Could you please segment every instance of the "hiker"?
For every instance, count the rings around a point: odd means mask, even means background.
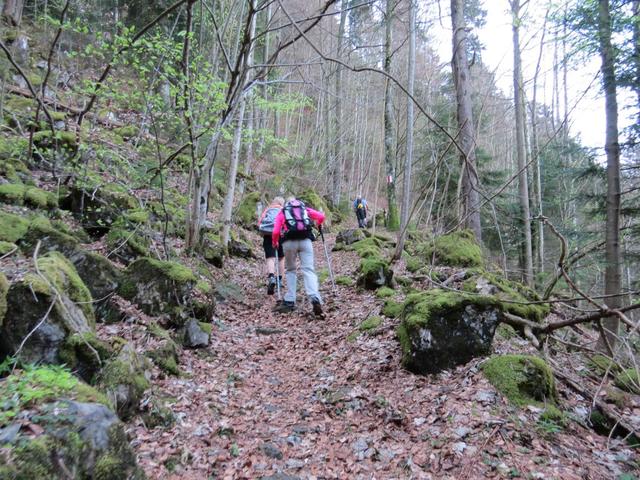
[[[282,235],[282,248],[284,252],[286,272],[286,293],[284,297],[284,301],[277,305],[274,311],[282,313],[290,312],[295,310],[296,296],[296,260],[299,255],[306,293],[312,303],[313,313],[317,316],[322,316],[323,312],[318,280],[314,268],[314,255],[312,243],[314,237],[312,231],[312,220],[316,222],[320,229],[325,219],[325,215],[321,212],[306,207],[304,203],[294,197],[289,197],[284,207],[276,216],[272,239],[273,247],[277,249]]]
[[[265,255],[265,266],[267,277],[267,295],[273,295],[277,286],[282,286],[282,274],[284,270],[284,254],[281,245],[276,250],[272,243],[272,236],[274,229],[276,216],[280,213],[284,205],[284,199],[281,197],[275,197],[271,203],[262,213],[258,220],[258,229],[263,237],[263,248]],[[276,255],[278,259],[278,275],[276,279]]]
[[[366,221],[367,213],[367,203],[365,199],[360,195],[358,195],[353,204],[354,211],[355,211],[358,222],[358,228],[367,228],[367,219]]]

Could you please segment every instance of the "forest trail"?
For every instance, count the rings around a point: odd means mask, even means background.
[[[326,301],[327,320],[313,319],[309,303],[299,301],[299,310],[289,315],[271,313],[276,297],[266,297],[261,262],[231,259],[220,279],[228,287],[235,282],[237,299],[218,304],[211,345],[205,350],[185,350],[180,356],[184,377],[154,378],[158,395],[168,400],[178,421],[168,429],[147,429],[140,421],[130,428],[140,463],[150,478],[189,479],[218,478],[457,478],[502,478],[522,472],[535,472],[538,478],[606,478],[612,473],[604,454],[601,462],[583,462],[585,455],[598,456],[589,450],[604,451],[604,439],[589,435],[578,442],[571,427],[548,440],[531,432],[532,427],[526,415],[510,409],[477,370],[478,361],[437,377],[420,377],[400,368],[400,349],[394,333],[395,323],[387,318],[380,327],[352,341],[347,338],[365,317],[378,314],[381,304],[372,294],[341,285],[333,297],[329,279],[323,282],[321,289]],[[358,257],[352,252],[334,252],[331,257],[336,275],[353,274]],[[326,268],[321,242],[315,242],[316,270]]]

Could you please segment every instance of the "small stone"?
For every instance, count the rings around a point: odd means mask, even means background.
[[[477,401],[484,403],[492,403],[495,399],[495,393],[491,391],[483,390],[479,390],[476,394],[474,398]]]
[[[458,439],[462,439],[463,438],[469,434],[471,430],[469,428],[465,427],[459,427],[454,430],[455,437]]]
[[[12,424],[7,427],[0,429],[0,445],[9,443],[13,442],[13,441],[18,434],[22,426],[18,423]]]
[[[209,335],[203,331],[198,322],[194,319],[189,319],[185,325],[184,336],[184,347],[195,348],[204,347],[209,344]]]
[[[285,464],[286,468],[291,469],[300,469],[304,467],[305,466],[305,462],[301,460],[297,459],[288,459]]]
[[[367,450],[368,448],[368,444],[367,440],[363,439],[359,439],[353,444],[353,448],[355,452],[363,452]]]
[[[284,457],[280,449],[273,443],[268,442],[263,444],[260,448],[265,455],[271,458],[280,460]]]
[[[414,425],[416,426],[420,426],[424,424],[426,422],[426,418],[422,417],[418,417],[413,420]]]
[[[462,454],[467,447],[467,444],[464,442],[455,442],[453,446],[453,450],[458,453]]]
[[[510,472],[510,469],[505,463],[501,462],[496,467],[496,468],[501,474],[505,474],[505,475]]]
[[[298,435],[292,434],[294,435],[289,435],[286,439],[287,443],[291,445],[291,446],[295,446],[301,443],[302,439]]]

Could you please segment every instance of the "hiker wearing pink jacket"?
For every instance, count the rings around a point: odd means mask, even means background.
[[[319,291],[318,279],[314,269],[314,256],[312,242],[314,238],[312,231],[312,221],[316,222],[319,227],[323,224],[325,217],[323,213],[307,207],[300,200],[290,197],[283,208],[275,218],[272,240],[273,247],[277,248],[282,236],[282,247],[285,259],[286,279],[287,290],[283,302],[277,305],[274,311],[285,313],[295,310],[297,277],[296,272],[297,257],[299,256],[305,289],[313,308],[313,313],[317,316],[322,316],[322,301]]]

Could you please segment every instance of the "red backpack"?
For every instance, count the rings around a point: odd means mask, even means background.
[[[299,239],[310,238],[311,230],[311,222],[305,204],[301,201],[296,199],[286,203],[283,209],[285,220],[286,229],[285,236],[288,239]]]

